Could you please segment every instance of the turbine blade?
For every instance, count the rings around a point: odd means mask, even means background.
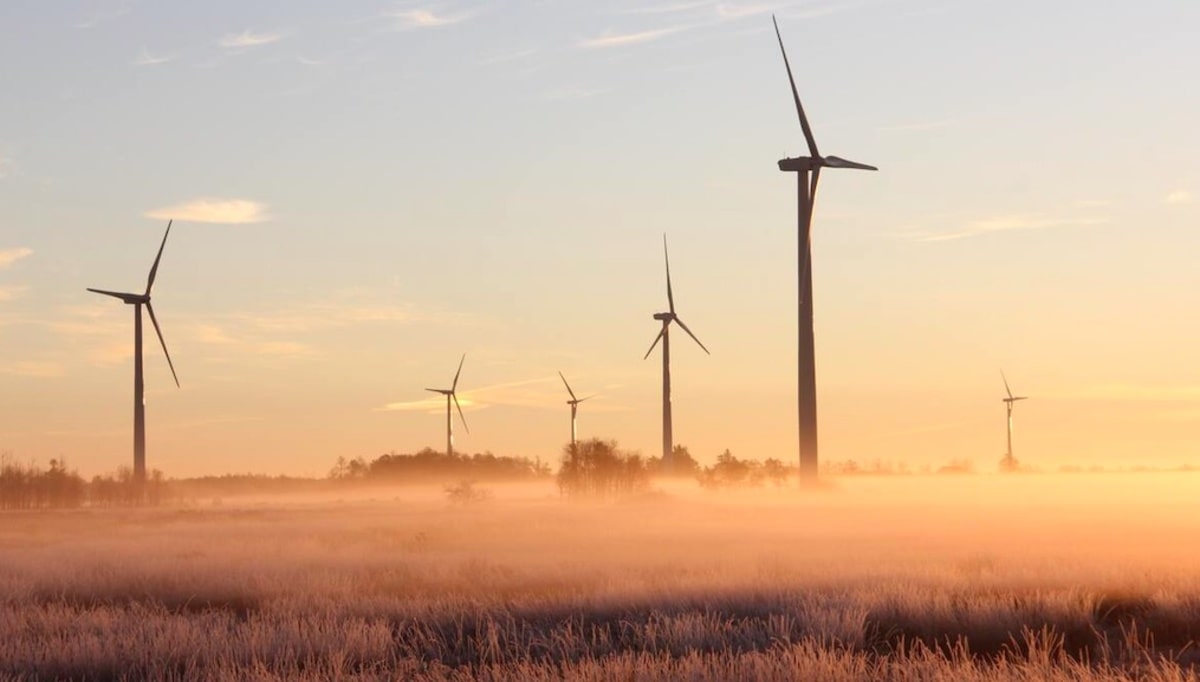
[[[679,325],[707,354],[711,354],[707,348],[704,345],[691,331],[682,320],[677,317],[675,320]]]
[[[462,423],[465,431],[469,434],[469,428],[466,421],[462,410],[455,393],[451,393],[452,398],[460,416],[460,420]]]
[[[581,403],[594,397],[596,397],[596,394],[593,394],[581,399],[577,399],[576,404]]]
[[[563,374],[559,371],[560,378],[562,378],[562,380],[573,400],[577,398],[576,397],[568,383]]]
[[[181,387],[170,356],[162,333],[151,304],[147,301],[146,307],[159,340],[173,375],[177,388]]]
[[[797,111],[805,138],[812,158],[817,159],[821,159],[810,127],[803,109],[794,80],[793,76],[783,43],[776,18],[772,15],[773,22],[787,71]]]
[[[665,325],[658,335],[645,355],[643,359],[646,359],[654,349],[665,333]]]
[[[87,288],[87,291],[104,295],[120,299],[125,302],[130,297],[137,297],[138,295],[134,294],[110,291],[108,290],[103,290],[92,288]]]
[[[444,391],[439,389],[427,388],[424,390],[431,392],[440,393],[438,394],[443,394],[446,392]]]
[[[157,271],[169,232],[173,221],[169,221],[168,225],[159,249],[149,274],[147,284],[145,295],[149,296],[156,277]]]
[[[670,276],[669,263],[669,257],[667,249],[667,242],[665,232],[663,237],[664,247],[664,258],[666,269],[667,292],[669,305],[669,310],[672,314],[675,311],[673,299],[673,295]]]
[[[820,166],[816,166],[812,172],[808,189],[809,194],[807,205],[808,214],[806,218],[808,227],[802,262],[800,266],[800,280],[806,288],[810,282],[809,272],[811,267],[812,251],[812,218],[815,204],[815,200],[820,173]],[[805,298],[807,291],[801,291],[801,301]]]
[[[461,359],[452,384],[451,393],[456,389],[459,378],[463,365],[465,361],[465,352]]]
[[[835,156],[828,156],[824,158],[825,165],[836,168],[846,168],[866,170],[876,171],[879,169],[873,166],[843,159]]]
[[[1013,399],[1013,395],[1010,388],[1003,370],[1001,370],[1003,380],[1007,395],[1008,395],[1009,399]]]

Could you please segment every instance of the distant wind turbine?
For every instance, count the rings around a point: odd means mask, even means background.
[[[799,325],[798,376],[799,454],[799,472],[801,483],[814,483],[818,475],[817,408],[813,319],[813,304],[811,234],[814,201],[821,167],[858,169],[875,171],[876,167],[832,156],[821,157],[800,100],[777,23],[773,16],[778,41],[787,71],[798,116],[810,155],[780,160],[777,165],[781,171],[798,173],[798,289]]]
[[[663,373],[662,414],[663,423],[662,432],[662,444],[663,450],[662,461],[664,469],[670,472],[673,447],[669,330],[672,321],[676,323],[709,355],[708,350],[677,315],[675,311],[670,276],[666,237],[664,234],[664,258],[666,269],[667,293],[670,311],[653,314],[653,319],[661,321],[662,325],[660,332],[643,358],[647,359],[660,340],[662,341]]]
[[[459,415],[465,431],[469,434],[469,429],[457,398],[456,389],[459,378],[465,358],[465,353],[461,359],[452,384],[451,389],[440,389],[426,388],[425,390],[446,396],[446,428],[447,446],[446,451],[448,456],[453,455],[453,434],[452,421],[451,400],[458,411]]]
[[[573,451],[577,442],[577,432],[576,423],[577,409],[579,404],[595,396],[593,395],[581,399],[577,398],[561,371],[558,373],[572,399],[566,402],[571,406],[571,446]]]
[[[134,306],[134,346],[134,477],[139,489],[146,479],[145,456],[145,415],[143,369],[142,310],[143,305],[148,312],[177,386],[179,382],[151,303],[151,293],[165,244],[172,224],[170,220],[159,249],[149,273],[145,293],[127,293],[88,288],[88,291],[116,298],[127,304]]]
[[[1025,400],[1029,398],[1025,396],[1014,396],[1010,389],[1005,375],[1001,371],[1006,391],[1008,397],[1002,399],[1006,406],[1007,444],[1007,450],[1005,458],[1002,463],[1002,466],[1005,470],[1012,471],[1016,469],[1016,461],[1013,454],[1012,440],[1013,430],[1013,406],[1016,401]]]

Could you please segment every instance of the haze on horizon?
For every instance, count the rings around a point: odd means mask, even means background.
[[[650,2],[577,3],[379,2],[300,7],[218,2],[182,7],[121,0],[53,3],[17,0],[0,7],[0,130],[0,450],[23,460],[62,457],[88,475],[130,462],[131,311],[84,292],[86,286],[131,290],[143,281],[168,217],[176,220],[155,287],[155,309],[184,388],[175,390],[164,359],[147,345],[148,465],[178,476],[243,471],[321,475],[335,459],[442,446],[444,405],[421,389],[442,384],[461,353],[468,353],[459,392],[472,432],[457,435],[456,449],[556,459],[570,432],[560,369],[578,392],[600,394],[579,410],[580,437],[616,438],[623,447],[656,454],[659,431],[659,363],[642,359],[664,299],[660,238],[669,234],[676,301],[713,355],[680,344],[673,356],[675,438],[705,464],[726,448],[743,458],[795,460],[795,192],[775,161],[803,150],[769,17],[777,13],[807,112],[823,148],[879,165],[879,174],[841,174],[823,181],[815,221],[815,287],[822,460],[893,460],[917,468],[963,458],[989,471],[1004,452],[1002,368],[1025,401],[1016,409],[1016,457],[1033,466],[1195,464],[1200,410],[1200,267],[1198,136],[1194,131],[1197,4],[1176,0],[1103,7],[1081,1],[1036,2]]]

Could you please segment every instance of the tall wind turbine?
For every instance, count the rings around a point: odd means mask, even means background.
[[[451,400],[458,411],[459,415],[465,431],[469,434],[469,429],[457,398],[456,389],[459,378],[465,358],[465,353],[461,359],[452,384],[451,389],[440,389],[426,388],[427,391],[441,394],[446,397],[446,427],[447,447],[446,451],[448,456],[453,455],[453,432],[452,423]]]
[[[653,314],[653,319],[661,321],[662,325],[660,332],[643,358],[647,358],[661,339],[663,347],[662,355],[663,370],[662,414],[663,424],[662,431],[663,449],[662,462],[665,469],[670,470],[673,444],[671,394],[669,329],[672,322],[676,323],[709,355],[708,350],[677,315],[675,309],[670,277],[666,237],[664,233],[664,257],[666,268],[667,294],[670,311]]]
[[[576,417],[578,405],[594,396],[588,396],[582,399],[577,398],[561,371],[559,373],[566,388],[571,397],[567,402],[571,408],[571,445],[573,451],[577,441]]]
[[[799,320],[798,379],[799,452],[799,472],[801,483],[814,483],[818,474],[817,404],[816,393],[811,241],[813,209],[820,172],[822,167],[857,169],[875,171],[876,167],[832,156],[821,157],[800,100],[777,23],[773,16],[778,41],[787,71],[800,123],[810,155],[780,160],[777,165],[781,171],[798,173],[798,298]]]
[[[145,418],[143,366],[142,317],[143,305],[148,312],[177,386],[179,382],[151,303],[151,293],[165,244],[172,224],[170,220],[149,274],[145,291],[143,294],[117,292],[91,288],[86,290],[96,293],[116,298],[127,304],[134,306],[134,346],[134,475],[136,484],[140,487],[146,480],[145,457]]]
[[[1006,378],[1002,371],[1002,379],[1004,382],[1006,392],[1008,397],[1002,399],[1006,406],[1007,444],[1007,449],[1005,458],[1002,463],[1002,466],[1005,470],[1012,471],[1016,469],[1016,461],[1013,454],[1012,442],[1013,426],[1013,420],[1012,416],[1014,402],[1028,399],[1028,397],[1022,396],[1014,396],[1010,389]]]

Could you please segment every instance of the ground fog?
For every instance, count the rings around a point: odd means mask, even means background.
[[[553,485],[491,486],[488,494],[454,505],[439,489],[377,488],[303,496],[202,500],[167,508],[4,513],[0,518],[0,679],[627,679],[1200,680],[1200,515],[1196,515],[1200,474],[922,476],[834,479],[822,490],[773,489],[709,492],[664,483],[653,492],[620,501],[582,502],[561,499]]]

